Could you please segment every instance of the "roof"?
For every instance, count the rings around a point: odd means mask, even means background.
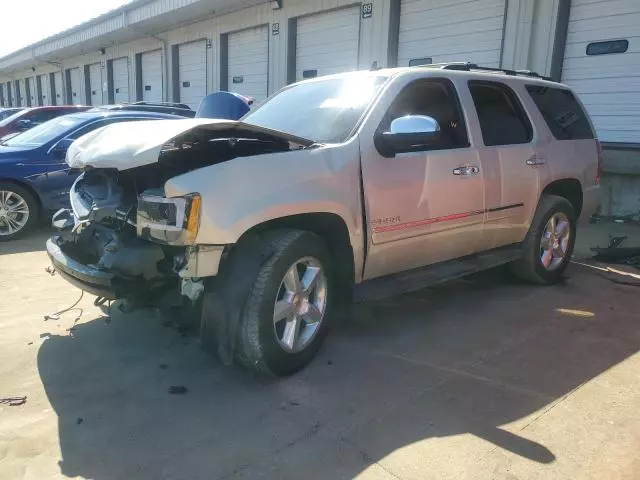
[[[184,119],[184,117],[156,112],[125,110],[103,110],[99,111],[87,111],[68,114],[74,117],[88,120],[106,117],[124,118],[129,117],[144,117],[160,119]]]
[[[127,4],[52,36],[13,52],[0,58],[0,75],[7,75],[20,70],[37,66],[50,61],[59,61],[113,46],[171,30],[180,26],[204,20],[208,18],[262,3],[265,0],[132,0]]]

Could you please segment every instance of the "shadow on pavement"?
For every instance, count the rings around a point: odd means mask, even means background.
[[[0,256],[30,252],[41,251],[45,251],[45,242],[51,235],[53,231],[50,227],[41,227],[26,233],[23,237],[13,240],[0,242]]]
[[[114,315],[108,324],[103,317],[78,325],[73,336],[50,336],[39,349],[38,368],[49,399],[58,416],[62,474],[102,480],[124,478],[164,479],[263,478],[352,478],[401,447],[414,444],[414,468],[432,464],[452,471],[472,468],[479,458],[463,448],[445,450],[424,440],[470,433],[485,440],[483,453],[497,447],[542,464],[553,463],[559,453],[526,438],[524,431],[531,421],[569,392],[640,350],[640,331],[631,308],[637,291],[575,269],[568,282],[555,288],[538,288],[510,283],[499,270],[418,293],[355,308],[352,318],[334,331],[323,351],[310,367],[291,378],[280,380],[257,379],[234,368],[225,368],[198,350],[196,339],[162,326],[160,319],[148,312]],[[185,395],[168,395],[170,386],[185,386]],[[445,478],[446,472],[430,471],[437,478]],[[589,312],[589,316],[565,312]]]

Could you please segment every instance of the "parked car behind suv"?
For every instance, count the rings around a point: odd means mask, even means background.
[[[146,120],[163,119],[179,119],[180,117],[156,113],[124,111],[126,112],[83,112],[63,116],[53,119],[16,136],[0,144],[0,241],[11,240],[26,232],[37,220],[41,213],[54,211],[69,204],[69,189],[79,172],[70,170],[64,159],[68,147],[74,140],[87,133],[109,124]]]
[[[68,151],[67,161],[71,167],[86,169],[71,189],[72,210],[56,214],[61,231],[47,242],[47,251],[59,274],[82,289],[106,298],[151,301],[176,287],[198,312],[202,342],[229,363],[234,360],[260,372],[288,376],[312,360],[327,334],[335,307],[351,299],[381,298],[509,262],[520,277],[537,284],[553,284],[562,277],[574,248],[577,219],[588,219],[597,206],[601,157],[591,122],[571,88],[530,74],[484,69],[472,64],[448,64],[342,74],[309,80],[286,87],[240,121],[210,121],[203,119],[111,126],[78,139]]]
[[[34,127],[54,118],[70,113],[86,111],[90,107],[82,106],[47,106],[45,107],[35,107],[22,109],[0,122],[0,138],[4,137],[9,134],[18,132],[22,132]]]

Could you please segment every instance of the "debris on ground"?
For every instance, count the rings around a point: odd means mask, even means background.
[[[78,426],[79,425],[82,424],[84,420],[83,419],[82,417],[78,417],[76,422]]]
[[[8,397],[0,398],[0,404],[4,405],[13,406],[19,406],[25,404],[27,399],[27,396],[21,396],[17,397]]]
[[[60,320],[60,315],[74,310],[79,311],[78,317],[75,319],[74,323],[78,321],[81,317],[83,313],[83,309],[77,306],[83,298],[84,291],[81,289],[80,296],[77,301],[68,307],[53,313],[44,316],[44,321],[51,320]]]
[[[595,247],[591,249],[595,254],[593,258],[596,260],[609,263],[623,264],[640,267],[640,246],[634,247],[624,247],[622,246],[628,238],[627,236],[615,236],[610,238],[608,247]]]
[[[185,394],[189,391],[186,387],[182,386],[170,386],[168,390],[169,394],[178,395]]]

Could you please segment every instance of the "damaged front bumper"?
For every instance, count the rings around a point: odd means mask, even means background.
[[[85,265],[75,260],[69,255],[62,251],[59,245],[61,237],[56,235],[47,240],[46,245],[46,249],[52,263],[57,273],[68,282],[81,289],[97,296],[112,300],[128,297],[137,290],[135,281],[128,281],[114,273],[101,270],[92,266]]]

